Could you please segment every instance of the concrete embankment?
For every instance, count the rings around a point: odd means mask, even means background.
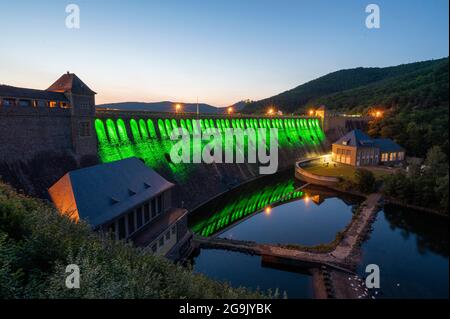
[[[306,166],[310,162],[318,160],[318,158],[311,158],[313,159],[308,159],[296,162],[295,167],[295,177],[300,180],[309,183],[322,186],[331,187],[336,186],[340,182],[340,178],[329,176],[323,176],[319,175],[309,172],[302,167]]]

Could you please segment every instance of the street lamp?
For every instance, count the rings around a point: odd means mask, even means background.
[[[232,114],[233,110],[233,107],[228,107],[228,111],[227,109],[228,113],[228,114]]]
[[[181,104],[176,104],[175,106],[176,110],[176,114],[177,113],[181,110]]]
[[[313,116],[314,114],[314,110],[310,110],[309,113],[310,116]]]
[[[269,108],[269,109],[267,113],[268,115],[272,115],[274,112],[273,108]]]

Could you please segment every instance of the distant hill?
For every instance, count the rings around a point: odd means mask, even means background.
[[[161,112],[175,112],[175,106],[178,102],[165,101],[161,102],[152,102],[148,103],[144,102],[130,102],[116,103],[96,105],[98,109],[106,108],[131,111],[132,110],[137,110]],[[208,104],[199,103],[199,112],[202,113],[218,114],[226,112],[226,108],[222,108],[213,106]],[[183,112],[197,112],[197,103],[181,103]]]
[[[188,103],[165,101],[160,102],[125,102],[117,103],[101,104],[96,106],[97,108],[101,109],[110,108],[108,109],[129,110],[127,111],[135,110],[139,110],[161,112],[175,112],[175,105],[178,103],[182,105],[183,112],[197,112],[197,103]],[[203,103],[198,104],[200,113],[219,114],[226,113],[229,109],[226,107],[218,107]],[[252,102],[249,100],[243,100],[233,104],[229,106],[234,108],[234,112],[240,112],[247,104]]]
[[[301,112],[311,106],[325,104],[329,109],[362,111],[372,106],[381,106],[389,108],[396,106],[408,106],[429,107],[435,105],[448,104],[448,58],[419,62],[384,68],[357,68],[337,71],[306,83],[295,88],[272,97],[251,103],[246,105],[243,112],[250,113],[264,112],[267,107],[273,106],[285,112]]]

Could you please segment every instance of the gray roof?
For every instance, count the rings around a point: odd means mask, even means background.
[[[0,85],[0,97],[19,98],[28,99],[47,100],[51,100],[63,102],[68,102],[67,98],[64,93],[47,91],[45,90],[39,90],[24,88],[15,87],[6,85]]]
[[[375,146],[379,148],[381,152],[395,152],[404,151],[404,148],[403,148],[399,145],[390,139],[384,138],[377,138],[379,139],[374,139]]]
[[[96,227],[106,223],[164,191],[174,186],[137,158],[130,158],[123,160],[94,166],[69,172],[49,189],[50,196],[58,209],[63,213],[70,214],[75,212],[75,217],[87,221],[91,226]]]
[[[365,133],[358,129],[351,131],[345,135],[335,142],[332,144],[337,144],[356,147],[374,147],[374,140],[367,135]]]
[[[356,129],[348,133],[332,144],[343,145],[357,147],[372,147],[379,148],[381,152],[394,152],[405,151],[402,147],[390,139],[384,138],[373,139],[360,130]]]

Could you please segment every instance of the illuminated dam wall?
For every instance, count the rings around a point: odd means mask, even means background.
[[[98,140],[98,154],[100,162],[109,162],[131,157],[138,157],[167,179],[177,184],[178,190],[174,192],[175,204],[192,208],[218,194],[228,190],[259,175],[259,163],[214,163],[210,164],[202,163],[197,164],[187,163],[173,164],[170,158],[170,151],[177,141],[172,141],[169,136],[174,129],[183,128],[192,137],[197,134],[210,130],[222,133],[229,128],[255,129],[256,133],[255,140],[246,137],[244,150],[247,150],[248,143],[257,144],[261,138],[258,134],[258,129],[262,128],[267,130],[271,128],[278,129],[279,151],[278,149],[279,170],[293,166],[295,159],[318,155],[324,152],[325,146],[325,137],[318,118],[306,118],[294,117],[290,118],[262,117],[229,117],[213,115],[209,116],[203,114],[198,120],[198,125],[195,125],[196,115],[176,116],[168,114],[159,116],[155,115],[106,112],[96,116],[95,129]],[[222,134],[223,152],[230,148],[236,155],[236,143],[226,143]],[[191,140],[190,149],[191,158],[195,152],[201,152],[203,148],[210,141],[201,141],[201,147],[195,149]]]
[[[197,234],[206,237],[212,236],[222,232],[232,225],[238,223],[248,217],[263,210],[269,206],[273,207],[284,203],[304,197],[305,193],[301,190],[297,190],[294,179],[286,180],[253,189],[246,190],[228,198],[222,198],[223,202],[219,209],[214,207],[217,202],[213,203],[209,203],[198,212],[194,212],[190,224],[191,229]]]

